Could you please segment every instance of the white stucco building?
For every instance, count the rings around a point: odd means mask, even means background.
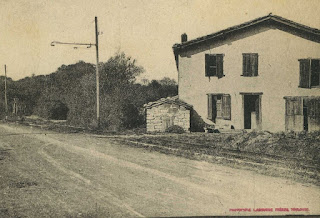
[[[193,105],[193,109],[203,118],[211,120],[221,128],[250,129],[268,130],[273,132],[289,130],[300,131],[304,130],[309,131],[320,130],[320,30],[305,26],[275,15],[270,14],[263,17],[205,36],[188,41],[186,33],[181,36],[182,42],[173,46],[178,72],[179,98],[189,104]]]

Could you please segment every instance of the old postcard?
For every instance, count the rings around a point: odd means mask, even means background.
[[[319,0],[90,0],[0,0],[0,217],[158,217],[320,215],[320,13]]]

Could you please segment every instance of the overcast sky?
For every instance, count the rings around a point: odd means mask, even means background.
[[[7,64],[8,76],[16,80],[27,76],[53,73],[60,66],[75,63],[81,60],[88,62],[95,63],[95,51],[94,47],[90,49],[83,48],[75,49],[71,46],[50,46],[50,41],[77,42],[94,43],[95,38],[94,31],[94,17],[98,15],[99,30],[104,33],[99,36],[100,46],[100,61],[105,61],[118,51],[122,51],[136,59],[138,64],[144,67],[146,71],[144,77],[150,79],[159,79],[164,77],[177,78],[177,74],[172,49],[172,44],[180,42],[180,35],[186,31],[189,40],[198,37],[235,25],[272,13],[305,25],[320,29],[320,0],[223,0],[89,0],[0,0],[0,75],[4,75],[4,64]]]

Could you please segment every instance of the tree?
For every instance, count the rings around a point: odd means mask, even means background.
[[[142,67],[136,65],[136,61],[130,57],[128,57],[123,53],[117,53],[106,62],[99,64],[100,82],[100,123],[102,128],[117,130],[127,128],[133,128],[141,123],[141,117],[139,114],[139,109],[135,101],[135,84],[134,84],[136,77],[144,71]],[[93,127],[97,125],[96,120],[96,89],[95,74],[91,73],[81,77],[80,80],[73,85],[67,87],[73,87],[68,92],[64,92],[65,103],[68,107],[69,111],[68,116],[68,122],[74,125],[79,125],[87,127]],[[63,67],[62,71],[68,70],[67,67]]]
[[[53,74],[28,77],[15,82],[8,78],[10,102],[15,97],[19,98],[19,103],[26,105],[25,115],[35,114],[44,118],[51,119],[66,119],[69,124],[86,127],[93,127],[97,126],[96,119],[96,83],[95,66],[91,64],[80,61],[78,63],[67,65],[62,65]],[[136,77],[143,73],[144,69],[135,62],[137,61],[122,53],[117,53],[106,62],[99,64],[100,80],[100,123],[102,128],[117,130],[138,127],[145,124],[143,105],[148,102],[157,100],[160,98],[177,95],[177,85],[174,80],[166,77],[161,80],[153,80],[149,83],[142,85],[136,82]],[[4,79],[0,77],[0,82]]]
[[[164,77],[163,79],[159,80],[159,84],[161,84],[163,86],[176,86],[177,84],[175,80],[173,79],[168,78],[170,77]]]
[[[38,88],[39,93],[38,95],[31,94],[28,96],[32,96],[35,98],[32,100],[36,101],[35,106],[32,111],[33,113],[45,118],[50,119],[63,119],[67,118],[69,122],[76,118],[75,113],[76,104],[81,104],[85,105],[85,98],[81,101],[75,102],[75,99],[82,97],[81,93],[84,86],[80,86],[82,78],[92,77],[95,73],[94,65],[80,61],[78,63],[66,66],[67,65],[63,65],[57,69],[57,71],[49,75],[45,76],[38,76],[31,78],[32,82],[35,84],[34,87]],[[27,90],[33,90],[30,86]]]
[[[139,125],[140,121],[139,111],[135,102],[135,87],[134,83],[137,76],[144,72],[144,69],[140,66],[136,65],[136,60],[126,56],[124,53],[118,53],[113,57],[112,57],[105,63],[100,66],[101,84],[101,125],[107,128],[118,130],[122,128],[131,128]]]
[[[136,76],[137,76],[144,72],[144,70],[141,66],[137,66],[136,64],[136,60],[131,58],[132,57],[127,57],[123,52],[121,53],[116,53],[116,55],[115,56],[110,58],[107,62],[100,65],[100,78],[102,89],[103,90],[107,90],[105,91],[111,90],[111,91],[116,88],[122,88],[134,83],[136,80]]]

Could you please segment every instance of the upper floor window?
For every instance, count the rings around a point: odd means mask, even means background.
[[[320,59],[301,59],[299,60],[300,64],[300,74],[299,87],[304,88],[320,87]]]
[[[242,76],[250,77],[257,76],[258,76],[258,54],[256,53],[244,53],[243,56],[243,72]]]
[[[219,78],[221,78],[224,76],[223,71],[223,54],[205,54],[205,76],[207,77],[211,77],[215,76]]]

